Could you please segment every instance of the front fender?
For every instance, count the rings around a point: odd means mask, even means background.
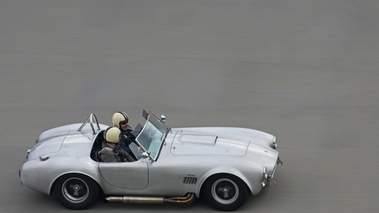
[[[202,188],[207,179],[212,176],[218,174],[228,174],[233,175],[241,179],[248,187],[250,191],[254,194],[258,193],[260,191],[259,184],[257,186],[256,182],[259,182],[262,178],[258,176],[256,172],[251,172],[250,170],[250,174],[246,174],[246,172],[241,172],[240,169],[230,167],[226,166],[221,166],[219,167],[213,168],[204,174],[201,178],[197,187],[196,192],[196,196],[200,198],[201,190]],[[260,166],[259,169],[260,171]],[[262,177],[262,172],[261,175]]]

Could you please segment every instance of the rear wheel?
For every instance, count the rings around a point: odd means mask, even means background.
[[[78,174],[70,174],[60,177],[56,182],[53,191],[53,195],[61,204],[67,208],[76,210],[85,209],[92,205],[99,196],[99,189],[96,183],[90,178],[86,176]]]
[[[216,175],[209,178],[205,184],[203,194],[204,192],[204,197],[207,202],[215,208],[219,210],[226,211],[232,211],[237,209],[243,205],[247,198],[248,194],[248,189],[246,185],[242,180],[235,176],[227,174],[219,174],[221,175]]]

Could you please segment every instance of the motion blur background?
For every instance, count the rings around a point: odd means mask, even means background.
[[[46,129],[70,123],[83,122],[92,111],[97,115],[101,123],[111,125],[111,115],[116,111],[127,111],[132,127],[142,120],[142,108],[166,115],[168,125],[175,127],[200,126],[238,126],[262,130],[277,136],[280,152],[284,165],[278,168],[275,179],[277,184],[251,199],[238,212],[333,212],[338,213],[375,212],[379,209],[378,198],[378,172],[379,64],[379,2],[371,0],[233,0],[125,0],[67,0],[1,0],[0,5],[0,169],[0,212],[69,212],[51,198],[19,185],[18,170],[25,160],[26,150],[32,146],[40,133]],[[89,212],[121,212],[214,211],[201,201],[190,206],[97,204]]]

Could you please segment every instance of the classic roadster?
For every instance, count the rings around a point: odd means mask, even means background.
[[[71,209],[84,209],[89,207],[100,197],[109,202],[136,203],[168,203],[189,204],[196,198],[201,198],[218,210],[227,211],[234,211],[243,205],[249,195],[256,195],[265,187],[269,186],[273,179],[277,164],[281,163],[277,149],[276,138],[272,135],[256,130],[244,128],[230,127],[171,128],[166,125],[164,116],[159,117],[152,113],[144,110],[143,115],[146,120],[144,125],[137,125],[133,132],[136,137],[136,147],[131,147],[138,160],[134,162],[98,162],[97,154],[104,140],[103,132],[109,126],[99,123],[97,117],[92,113],[84,123],[72,124],[46,130],[39,137],[35,145],[27,151],[27,160],[23,165],[19,172],[22,184],[30,188],[53,196],[65,207]]]

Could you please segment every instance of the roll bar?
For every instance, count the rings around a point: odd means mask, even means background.
[[[100,130],[100,124],[99,126],[98,120],[95,114],[93,113],[91,113],[88,119],[84,122],[83,123],[79,128],[77,131],[81,131],[85,125],[89,123],[93,132],[93,134],[97,134],[96,133],[95,127],[97,127],[97,130]],[[96,126],[94,126],[95,124]]]

